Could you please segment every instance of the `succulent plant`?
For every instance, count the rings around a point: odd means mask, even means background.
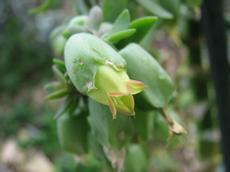
[[[136,94],[140,92],[144,89],[144,85],[141,81],[131,80],[126,72],[126,63],[124,59],[119,54],[116,50],[106,43],[98,38],[92,35],[85,33],[80,33],[74,35],[69,38],[66,44],[65,49],[65,61],[67,72],[72,82],[79,92],[83,94],[87,95],[93,99],[101,103],[109,106],[114,118],[116,117],[117,111],[122,111],[129,115],[134,115],[134,99],[132,95]]]

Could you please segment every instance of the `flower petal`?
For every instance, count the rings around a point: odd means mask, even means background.
[[[138,93],[144,90],[145,86],[143,82],[135,80],[130,80],[126,82],[127,88],[129,92],[129,93],[133,95]]]
[[[112,113],[113,120],[114,119],[116,119],[117,110],[114,103],[112,98],[109,96],[108,97],[108,103],[110,110]]]
[[[129,96],[112,97],[111,98],[117,110],[122,112],[130,116],[131,114],[131,116],[135,115],[134,108],[134,99],[132,95],[127,95]]]

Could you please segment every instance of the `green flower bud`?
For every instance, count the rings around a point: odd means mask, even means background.
[[[122,111],[129,115],[134,115],[134,99],[132,95],[136,94],[143,90],[144,86],[142,82],[129,79],[129,78],[126,72],[126,64],[124,59],[110,46],[106,43],[100,39],[92,35],[85,33],[80,33],[72,36],[70,38],[67,42],[65,48],[65,61],[67,72],[73,84],[77,89],[80,92],[87,95],[93,99],[101,103],[109,106],[114,118],[116,117],[117,111]]]
[[[140,81],[130,80],[126,72],[124,71],[117,71],[111,67],[107,65],[101,65],[103,66],[99,66],[96,74],[95,81],[95,85],[97,89],[95,89],[91,90],[88,94],[91,98],[101,103],[109,106],[114,118],[117,112],[117,110],[129,115],[133,115],[135,114],[134,109],[134,100],[132,95],[138,93],[143,90],[144,86]]]

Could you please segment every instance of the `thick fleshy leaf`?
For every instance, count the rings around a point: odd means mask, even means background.
[[[102,11],[100,7],[98,6],[94,6],[90,11],[88,16],[87,25],[90,30],[98,30],[99,27],[102,21],[103,17]]]
[[[77,16],[71,19],[66,27],[63,32],[63,36],[66,38],[68,38],[72,35],[76,33],[84,32],[85,30],[88,19],[88,16],[83,15],[81,16]]]
[[[129,44],[129,45],[121,50],[120,53],[127,63],[127,71],[129,75],[132,79],[134,79],[142,81],[145,85],[146,86],[145,90],[141,93],[150,104],[154,107],[159,108],[164,107],[168,104],[171,99],[173,95],[174,90],[172,82],[169,76],[155,59],[146,51],[143,48],[136,44]]]
[[[54,117],[56,119],[63,115],[67,113],[72,114],[76,111],[76,109],[80,110],[79,106],[78,108],[79,101],[80,103],[79,99],[80,101],[79,97],[75,96],[76,97],[69,96],[67,97],[66,98],[63,104],[61,105],[63,106],[60,106]]]
[[[60,71],[64,73],[66,70],[64,62],[65,61],[55,58],[54,57],[53,62]]]
[[[124,10],[117,18],[115,22],[114,22],[111,30],[101,37],[106,40],[107,38],[116,33],[119,32],[123,31],[128,29],[130,21],[130,15],[128,10]]]
[[[136,1],[149,11],[161,18],[170,19],[173,17],[171,13],[170,13],[166,10],[163,8],[158,4],[152,0],[138,0]]]
[[[135,29],[128,29],[126,30],[122,30],[124,31],[117,32],[113,34],[111,34],[105,38],[103,39],[106,41],[112,44],[115,44],[119,42],[120,40],[125,39],[133,35],[136,31]]]
[[[97,142],[97,138],[92,134],[94,133],[90,132],[88,134],[88,139],[90,151],[90,153],[92,153],[97,159],[102,160],[104,161],[101,163],[106,163],[107,160],[104,154],[103,149],[103,145],[101,145],[101,144]]]
[[[157,115],[155,111],[147,111],[136,109],[135,108],[136,114],[135,118],[134,120],[136,133],[137,135],[136,137],[143,141],[146,141],[152,138],[153,134],[154,120],[154,116]]]
[[[57,81],[53,82],[51,82],[45,85],[45,88],[48,93],[49,94],[59,90],[63,88],[66,88],[66,86],[61,83]]]
[[[87,152],[88,147],[87,138],[88,129],[87,118],[87,114],[83,113],[76,115],[71,115],[67,113],[58,118],[57,121],[57,125],[58,137],[61,145],[64,150],[71,153],[79,154],[83,154]]]
[[[119,47],[123,47],[125,46],[129,43],[136,42],[136,43],[141,41],[146,35],[152,27],[156,22],[158,19],[159,18],[152,16],[148,16],[150,17],[142,17],[138,19],[132,21],[129,26],[129,29],[135,29],[136,31],[135,33],[126,39],[122,40],[117,46]]]
[[[63,73],[62,74],[62,70],[61,72],[54,64],[52,67],[52,68],[56,78],[63,84],[66,84],[66,80]]]
[[[111,23],[103,22],[102,22],[98,30],[98,36],[101,37],[106,33],[110,31],[112,28],[112,24]]]
[[[130,140],[133,136],[134,132],[133,119],[120,114],[117,116],[116,121],[112,119],[111,113],[108,107],[94,101],[95,100],[89,99],[89,110],[90,114],[89,119],[90,126],[92,130],[92,133],[100,144],[101,144],[108,147],[120,148],[126,145]]]
[[[64,48],[66,41],[66,40],[62,33],[64,29],[64,26],[60,26],[60,27],[55,28],[52,32],[50,36],[50,38],[52,49],[55,55],[61,57],[59,56],[63,56]]]
[[[67,88],[63,88],[61,89],[60,89],[50,94],[46,97],[46,99],[51,100],[59,99],[65,97],[68,93],[69,90]]]
[[[156,111],[154,117],[153,121],[154,125],[153,134],[153,139],[157,141],[164,142],[166,143],[166,139],[168,138],[169,134],[169,128],[163,117],[161,116],[160,111]]]

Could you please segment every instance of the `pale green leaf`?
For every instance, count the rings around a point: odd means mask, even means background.
[[[112,115],[108,107],[99,103],[96,102],[91,99],[89,99],[89,113],[90,111],[89,121],[92,131],[92,133],[100,144],[110,147],[111,146],[116,148],[120,148],[126,145],[134,135],[134,129],[133,120],[132,118],[119,113],[118,112],[117,117],[114,121],[112,118]]]
[[[57,130],[59,141],[61,145],[61,146],[65,151],[76,154],[82,154],[86,153],[88,148],[87,135],[89,127],[88,126],[87,119],[87,115],[86,113],[82,113],[77,115],[71,115],[67,113],[58,118],[57,121]]]
[[[137,44],[130,44],[124,48],[120,51],[120,53],[127,63],[127,71],[131,79],[142,81],[145,85],[146,86],[145,90],[141,93],[143,96],[147,101],[149,103],[154,107],[159,108],[164,107],[168,104],[171,99],[173,95],[174,89],[172,82],[169,76],[166,72],[154,58],[145,50]]]
[[[128,10],[124,10],[117,18],[113,24],[112,29],[104,35],[103,34],[102,38],[106,38],[105,39],[111,35],[112,35],[118,32],[128,29],[130,21],[130,15]]]
[[[136,31],[135,29],[128,29],[123,31],[117,32],[106,37],[105,40],[106,41],[112,44],[114,44],[118,42],[123,39],[127,38],[133,35]]]

